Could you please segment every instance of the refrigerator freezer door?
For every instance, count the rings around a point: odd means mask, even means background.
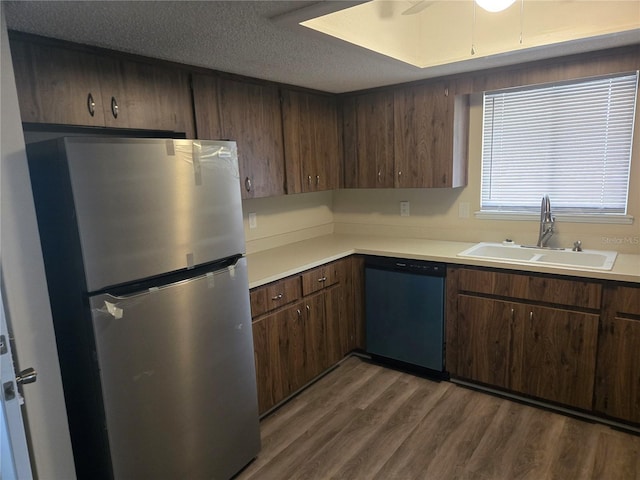
[[[260,445],[251,321],[249,304],[246,259],[242,258],[234,266],[209,274],[123,298],[102,294],[90,299],[114,479],[228,479],[257,455]]]
[[[245,248],[236,146],[234,142],[220,142],[184,140],[86,138],[71,137],[64,140],[77,220],[88,291],[96,291],[106,287],[186,268],[243,252]]]

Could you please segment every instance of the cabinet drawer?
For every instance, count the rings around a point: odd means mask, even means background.
[[[539,276],[524,275],[462,268],[459,272],[459,279],[458,288],[460,292],[470,292],[543,302],[580,308],[599,309],[601,305],[602,287],[599,283],[576,280],[569,280]]]
[[[301,276],[302,278],[302,287],[303,295],[306,296],[322,289],[340,282],[338,262],[333,262],[333,263],[304,272]]]
[[[264,286],[253,289],[250,294],[252,317],[256,317],[266,312],[271,311],[300,299],[302,295],[300,280],[300,276],[293,276]]]
[[[640,315],[640,288],[617,286],[608,286],[606,290],[606,303],[608,308],[619,315]]]

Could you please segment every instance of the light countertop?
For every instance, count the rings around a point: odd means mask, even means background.
[[[607,271],[582,268],[520,263],[513,261],[501,261],[458,257],[457,254],[471,247],[474,243],[408,238],[363,236],[334,234],[319,237],[247,255],[248,262],[249,286],[253,288],[353,254],[375,255],[445,262],[445,263],[491,267],[530,272],[537,272],[572,276],[577,277],[640,283],[640,255],[618,254],[613,269]]]

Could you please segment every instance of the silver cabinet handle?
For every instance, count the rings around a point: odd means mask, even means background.
[[[530,320],[533,320],[533,311],[530,311],[530,316],[529,314]]]
[[[296,310],[298,317],[298,319],[300,319],[302,315],[302,313],[300,309],[298,309]]]
[[[312,176],[310,175],[308,175],[308,183],[310,187],[312,184]]]
[[[251,191],[252,185],[251,179],[248,177],[246,177],[244,182],[246,191],[249,192]]]
[[[310,313],[310,306],[308,305],[306,305],[306,309],[308,314]]]
[[[400,178],[402,175],[402,171],[398,171],[398,177]]]
[[[283,298],[283,294],[281,293],[279,294],[275,295],[277,296],[272,297],[272,300],[275,301],[279,300]]]
[[[318,174],[316,177],[316,186],[319,186],[320,181],[320,177]]]
[[[31,367],[21,371],[16,378],[16,383],[19,385],[30,384],[36,382],[37,378],[37,371]]]
[[[93,117],[95,114],[95,102],[91,93],[89,93],[87,97],[87,106],[89,114]]]
[[[114,118],[117,118],[118,116],[118,108],[119,108],[116,100],[115,97],[112,96],[111,101],[111,111]]]
[[[513,320],[515,316],[515,311],[512,307],[511,309],[511,319]]]
[[[324,277],[322,277],[318,279],[318,282],[325,282],[327,280],[326,276]]]
[[[378,179],[379,184],[381,181],[381,171],[378,171],[377,177]]]

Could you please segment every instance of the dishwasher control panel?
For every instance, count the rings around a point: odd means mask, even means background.
[[[446,264],[437,262],[409,259],[403,259],[388,257],[371,256],[367,258],[365,263],[366,267],[389,270],[403,271],[410,273],[421,274],[431,276],[439,276],[444,277],[446,274]]]

